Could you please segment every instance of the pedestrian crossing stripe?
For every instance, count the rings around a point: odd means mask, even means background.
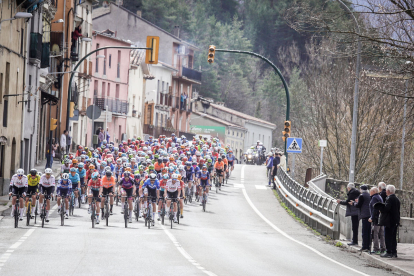
[[[291,137],[287,139],[287,148],[286,152],[291,153],[301,153],[302,151],[302,138],[297,138]]]

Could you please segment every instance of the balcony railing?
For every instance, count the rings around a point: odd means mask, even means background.
[[[147,124],[144,124],[143,133],[146,134],[152,135],[154,137],[159,137],[159,135],[166,135],[167,137],[171,137],[171,134],[177,132],[173,129],[171,129],[164,127],[155,126]]]
[[[42,34],[32,32],[30,35],[30,47],[29,58],[37,60],[40,62],[42,57]]]
[[[193,69],[187,68],[183,66],[182,69],[182,77],[184,77],[188,79],[194,80],[198,82],[201,82],[201,72],[198,71]]]
[[[95,104],[102,110],[106,110],[107,106],[108,107],[108,111],[115,113],[122,114],[127,114],[129,106],[128,101],[111,98],[102,98],[98,97],[96,98],[95,99]]]

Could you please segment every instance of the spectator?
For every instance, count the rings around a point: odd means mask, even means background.
[[[399,225],[400,221],[400,202],[395,193],[395,185],[386,185],[386,191],[387,197],[385,203],[378,203],[373,206],[380,211],[379,224],[385,226],[385,236],[386,252],[380,255],[381,257],[388,258],[397,258],[397,229]]]
[[[362,246],[361,251],[368,252],[369,252],[371,238],[370,240],[371,228],[371,224],[369,221],[370,216],[370,211],[369,207],[371,199],[370,196],[368,189],[368,186],[364,185],[360,185],[360,191],[361,193],[357,199],[355,199],[355,202],[351,201],[350,200],[350,204],[353,204],[357,209],[358,207],[358,219],[362,221]]]
[[[273,154],[272,152],[269,152],[266,161],[267,171],[268,181],[268,185],[271,186],[271,182],[273,182],[274,177],[272,175],[273,159],[274,159]]]
[[[347,194],[347,198],[348,199],[344,200],[337,199],[337,202],[342,205],[346,205],[346,212],[345,217],[351,216],[352,228],[353,235],[351,243],[348,243],[348,245],[357,245],[358,243],[358,233],[359,223],[358,214],[358,210],[356,207],[349,203],[356,200],[360,194],[360,193],[355,187],[354,183],[349,183],[347,186],[348,193]]]
[[[55,157],[55,151],[57,150],[58,146],[57,142],[56,144],[54,138],[52,138],[51,145],[50,147],[50,141],[48,144],[46,151],[46,159],[47,159],[45,168],[52,168],[53,162],[53,157]],[[50,153],[50,149],[51,147],[51,151]]]
[[[181,102],[180,108],[182,111],[184,104],[184,93],[182,93],[180,99],[180,104]]]
[[[101,147],[102,143],[102,142],[105,138],[105,136],[104,132],[102,128],[99,128],[100,131],[98,135],[98,147]]]
[[[373,250],[370,252],[373,254],[379,254],[384,253],[385,249],[384,229],[383,226],[379,226],[378,224],[379,216],[379,211],[374,208],[375,203],[380,202],[382,203],[383,201],[380,195],[379,196],[379,192],[378,188],[374,187],[370,189],[370,193],[371,199],[369,206],[370,211],[370,215],[369,222],[370,222],[372,226],[371,225],[373,236]]]
[[[61,136],[60,141],[60,146],[62,157],[66,154],[67,144],[67,139],[68,131],[66,130],[65,129]]]
[[[287,170],[286,165],[287,165],[286,162],[286,156],[285,156],[283,151],[281,151],[279,152],[280,162],[280,167],[284,169],[283,170],[287,171],[285,170]]]
[[[383,201],[384,202],[385,202],[387,197],[386,190],[386,184],[383,182],[379,182],[378,185],[379,192],[381,197]]]
[[[69,154],[72,140],[72,138],[69,134],[69,132],[67,132],[66,139],[66,153]]]
[[[276,189],[276,186],[274,180],[275,176],[277,176],[277,170],[279,166],[280,162],[280,158],[279,153],[276,153],[274,158],[273,161],[272,168],[273,166],[272,181],[273,185],[273,189]]]
[[[106,136],[106,140],[109,141],[110,141],[109,128],[107,127],[106,131],[106,135],[104,136]]]

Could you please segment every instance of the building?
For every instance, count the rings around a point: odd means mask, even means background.
[[[27,22],[32,19],[22,18],[14,19],[16,12],[27,12],[28,5],[22,5],[13,0],[9,1],[1,1],[2,16],[0,28],[0,117],[1,124],[0,131],[0,194],[7,193],[11,177],[22,164],[20,158],[22,151],[22,143],[24,131],[23,117],[28,107],[24,102],[28,98],[24,95],[29,93],[25,77],[25,71],[26,67],[25,60],[27,56],[27,38],[29,30]]]
[[[96,130],[100,127],[104,129],[108,128],[109,134],[114,142],[118,143],[126,139],[127,125],[127,115],[129,111],[128,95],[130,60],[130,49],[123,49],[109,48],[97,52],[93,54],[92,59],[93,76],[92,77],[89,97],[102,111],[101,116],[94,120],[94,126],[92,126],[92,120],[88,120],[88,133],[96,133]],[[132,44],[116,37],[114,33],[109,31],[101,32],[94,31],[93,36],[93,50],[108,46],[119,46],[128,47]],[[101,58],[98,56],[105,56]],[[91,135],[88,136],[92,139]]]
[[[243,134],[243,151],[247,150],[250,146],[255,145],[259,139],[267,150],[272,147],[272,133],[276,126],[277,125],[271,123],[229,108],[225,107],[223,103],[215,103],[210,99],[206,99],[199,96],[193,103],[193,112],[208,115],[236,125],[245,129],[245,133]],[[233,130],[227,129],[227,135],[233,135]],[[237,137],[237,130],[235,130],[236,136]]]
[[[247,129],[238,125],[229,122],[222,119],[205,113],[200,113],[193,110],[193,115],[191,118],[191,132],[206,137],[211,138],[216,137],[223,141],[225,145],[230,145],[233,150],[236,157],[239,158],[244,151],[244,139]]]
[[[142,137],[144,133],[143,134],[144,113],[145,95],[146,91],[147,81],[154,79],[150,72],[150,68],[145,62],[145,50],[132,50],[130,57],[129,83],[128,90],[128,97],[129,109],[127,117],[127,129],[126,133],[128,138],[137,137]]]
[[[159,57],[159,64],[156,66],[151,65],[151,71],[155,78],[155,81],[148,81],[146,89],[144,128],[146,134],[156,135],[161,134],[169,135],[172,131],[184,133],[190,131],[189,123],[191,114],[192,84],[201,84],[201,73],[193,68],[194,62],[194,52],[201,50],[179,38],[179,27],[174,28],[174,35],[168,32],[141,17],[141,12],[133,13],[118,4],[111,3],[108,5],[93,10],[93,23],[96,29],[104,30],[109,29],[117,34],[117,37],[131,40],[136,45],[145,47],[147,36],[160,36]],[[185,94],[186,99],[181,105],[181,96]],[[169,71],[170,77],[166,78],[167,71]],[[156,95],[153,94],[155,90]]]

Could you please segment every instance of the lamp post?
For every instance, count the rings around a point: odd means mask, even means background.
[[[361,51],[361,41],[359,36],[360,32],[360,28],[356,18],[353,13],[345,3],[340,0],[337,0],[352,17],[355,23],[357,30],[357,35],[358,33],[357,40],[358,45],[357,48],[357,57],[355,73],[354,96],[352,124],[351,144],[350,163],[349,178],[349,182],[354,182],[355,178],[355,173],[356,145],[357,123],[358,110],[359,90],[359,77],[361,61],[360,55]]]
[[[21,18],[31,18],[33,15],[31,13],[23,12],[17,12],[14,17],[7,19],[5,19],[0,21],[0,31],[1,29],[1,24],[2,22],[15,20]]]

